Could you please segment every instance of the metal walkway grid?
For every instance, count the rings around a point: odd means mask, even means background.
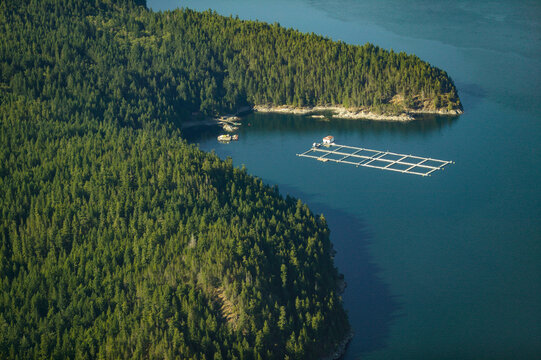
[[[323,162],[330,161],[385,170],[424,176],[429,176],[432,172],[443,169],[443,167],[454,162],[410,155],[394,153],[387,151],[381,151],[364,148],[335,144],[321,145],[313,147],[301,154],[296,156],[313,158]]]

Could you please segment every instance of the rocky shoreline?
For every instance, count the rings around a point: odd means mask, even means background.
[[[337,360],[341,358],[345,353],[347,348],[347,346],[353,337],[354,335],[353,331],[350,331],[346,337],[338,344],[334,352],[331,354],[324,357],[320,358],[320,360]]]
[[[455,116],[463,114],[463,110],[457,109],[447,110],[443,109],[437,110],[415,110],[413,109],[408,111],[411,113],[416,114],[432,114],[447,115],[451,115]]]
[[[323,112],[332,112],[332,118],[351,119],[364,119],[382,121],[396,121],[403,122],[415,120],[415,114],[432,114],[457,116],[464,112],[460,109],[448,110],[442,109],[438,110],[416,109],[411,109],[406,113],[396,115],[384,114],[377,114],[364,109],[349,109],[339,106],[325,106],[303,107],[296,107],[285,105],[280,106],[266,105],[255,105],[252,109],[254,112],[305,115]],[[211,126],[220,124],[217,118],[207,118],[202,120],[192,120],[182,123],[181,127],[184,129],[200,126]],[[318,114],[314,114],[314,118],[328,119],[323,115]],[[250,112],[244,109],[244,113]]]
[[[350,331],[344,338],[343,340],[338,343],[334,351],[330,354],[326,356],[319,359],[320,360],[336,360],[341,358],[346,352],[347,346],[352,339],[354,335],[353,331]],[[342,274],[337,281],[337,290],[339,294],[343,294],[347,286],[347,283]]]
[[[430,114],[453,115],[463,114],[461,110],[446,110],[442,109],[438,110],[410,110],[406,113],[396,115],[384,114],[377,114],[364,109],[349,109],[339,106],[324,106],[304,107],[282,106],[260,105],[254,105],[253,110],[257,112],[278,113],[295,114],[302,115],[325,111],[330,111],[333,113],[332,117],[346,119],[363,119],[385,121],[400,121],[402,122],[415,120],[414,114]]]

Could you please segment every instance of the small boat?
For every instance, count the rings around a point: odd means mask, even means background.
[[[217,138],[218,141],[227,142],[231,141],[232,138],[231,135],[227,134],[221,134],[223,135],[219,135]]]
[[[224,124],[223,127],[224,130],[230,132],[232,132],[238,130],[238,127],[232,126],[228,124]]]
[[[238,134],[235,134],[231,136],[231,138],[233,141],[237,141],[238,139]]]

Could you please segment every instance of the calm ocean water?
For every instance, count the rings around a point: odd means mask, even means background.
[[[231,156],[236,165],[246,165],[249,172],[308,203],[314,211],[325,215],[331,229],[331,238],[338,252],[335,261],[348,283],[344,301],[356,334],[345,359],[538,359],[541,351],[541,188],[538,184],[541,177],[541,5],[538,1],[483,1],[471,2],[375,0],[288,0],[265,1],[199,0],[182,1],[182,5],[198,10],[212,8],[221,14],[272,22],[355,44],[370,42],[385,48],[412,53],[447,71],[454,80],[466,111],[458,118],[427,116],[424,120],[405,124],[379,122],[342,120],[327,122],[302,116],[252,114],[245,119],[238,142],[225,145],[216,143],[216,132],[212,130],[185,134],[205,151],[215,150],[221,157]],[[334,135],[339,143],[452,160],[457,163],[426,178],[351,166],[323,163],[294,156],[328,134]],[[149,0],[148,5],[155,10],[174,9],[179,1]]]

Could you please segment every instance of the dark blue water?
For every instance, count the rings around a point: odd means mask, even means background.
[[[541,188],[538,184],[541,177],[541,6],[538,1],[476,1],[473,6],[470,2],[374,0],[206,1],[182,1],[182,5],[201,10],[211,8],[224,15],[237,14],[242,18],[262,20],[321,34],[353,44],[375,43],[385,48],[412,53],[447,71],[456,83],[466,113],[458,118],[427,116],[424,120],[405,124],[346,120],[326,122],[302,116],[252,114],[245,119],[237,143],[218,144],[213,130],[185,134],[205,150],[214,150],[222,157],[231,156],[236,165],[246,165],[249,172],[272,184],[278,184],[282,192],[301,197],[315,211],[326,216],[337,253],[335,262],[349,283],[343,298],[356,334],[348,350],[346,359],[539,359],[541,352]],[[452,160],[457,163],[427,178],[343,165],[323,163],[294,156],[328,134],[334,135],[339,143]],[[147,3],[155,10],[173,8],[178,2],[154,0]]]

